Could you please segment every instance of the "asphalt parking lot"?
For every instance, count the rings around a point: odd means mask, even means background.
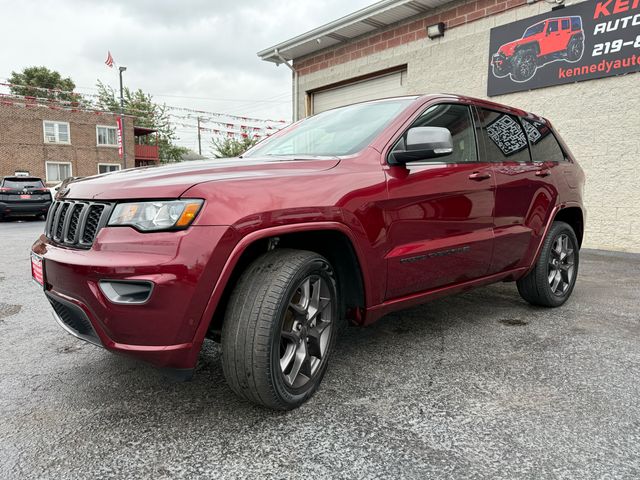
[[[0,478],[475,478],[640,478],[640,255],[583,252],[579,279],[573,297],[561,310],[531,308],[519,298],[514,284],[498,284],[389,316],[368,329],[350,328],[341,339],[320,391],[305,406],[291,413],[276,413],[247,404],[235,397],[224,381],[217,344],[206,344],[194,380],[183,384],[166,378],[152,367],[107,352],[69,336],[53,321],[47,301],[30,279],[28,247],[44,227],[42,221],[0,222]]]

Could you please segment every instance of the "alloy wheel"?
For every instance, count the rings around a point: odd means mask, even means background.
[[[279,365],[285,382],[289,387],[300,388],[309,382],[318,371],[327,353],[331,336],[332,320],[332,304],[331,291],[326,280],[317,275],[311,275],[302,280],[289,301],[286,311],[281,333]]]
[[[548,274],[548,280],[550,288],[553,294],[559,296],[563,296],[572,284],[574,276],[575,258],[573,243],[567,234],[560,234],[554,241],[552,245],[549,257]]]

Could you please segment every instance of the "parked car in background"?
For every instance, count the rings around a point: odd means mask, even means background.
[[[41,179],[36,177],[14,176],[3,177],[0,183],[0,220],[11,217],[32,216],[36,216],[45,217],[52,203],[52,197],[49,191]]]
[[[584,226],[583,171],[549,121],[531,113],[482,100],[452,95],[392,98],[346,106],[315,115],[272,135],[238,159],[189,162],[88,178],[69,184],[49,213],[44,232],[32,247],[32,272],[52,306],[58,323],[71,334],[112,351],[129,354],[188,375],[192,373],[205,337],[221,342],[223,371],[232,390],[248,400],[274,409],[292,409],[302,404],[316,391],[326,370],[342,322],[346,319],[367,326],[385,314],[445,295],[496,282],[515,281],[521,296],[532,304],[557,308],[570,297],[577,277]]]

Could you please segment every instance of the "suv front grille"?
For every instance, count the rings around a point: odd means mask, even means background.
[[[62,201],[55,201],[49,210],[45,228],[45,234],[53,242],[70,247],[87,249],[91,247],[100,229],[106,225],[113,206],[111,203],[76,200],[66,200]]]

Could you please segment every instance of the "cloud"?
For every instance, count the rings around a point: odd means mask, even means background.
[[[117,87],[117,71],[104,66],[107,50],[111,51],[117,63],[128,66],[124,76],[126,84],[133,88],[141,88],[166,104],[252,116],[289,119],[291,114],[291,73],[286,67],[260,61],[256,52],[349,13],[370,3],[366,0],[280,0],[243,0],[239,2],[212,0],[169,1],[165,0],[104,0],[100,2],[72,0],[16,2],[0,0],[0,8],[3,12],[3,31],[5,39],[11,39],[0,57],[0,78],[6,78],[11,71],[34,65],[45,65],[73,78],[81,92],[92,92],[98,78],[110,85]],[[195,147],[195,131],[178,131],[188,146]]]

